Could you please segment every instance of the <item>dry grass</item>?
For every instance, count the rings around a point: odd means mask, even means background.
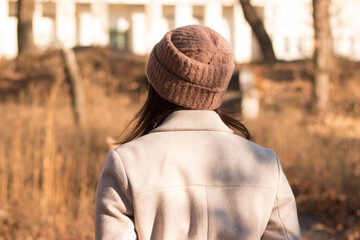
[[[360,223],[360,143],[359,114],[353,111],[346,112],[337,106],[343,106],[342,99],[352,99],[356,104],[357,96],[360,90],[360,83],[355,79],[347,83],[352,89],[341,88],[342,93],[337,92],[338,86],[332,83],[332,101],[330,107],[331,111],[323,116],[317,117],[309,115],[306,107],[311,100],[309,93],[311,86],[310,82],[298,81],[291,83],[278,83],[263,81],[263,90],[262,113],[259,118],[248,123],[256,142],[273,149],[277,152],[296,195],[297,202],[301,211],[305,211],[320,217],[328,227],[327,232],[334,234],[340,233],[346,239],[360,239],[359,231]],[[339,94],[347,96],[339,98]],[[267,89],[264,85],[269,85]]]
[[[105,140],[107,136],[116,137],[122,128],[130,119],[140,104],[134,103],[128,95],[112,95],[108,97],[103,90],[87,88],[91,93],[87,100],[88,106],[89,124],[88,128],[80,130],[75,127],[70,106],[70,101],[67,91],[60,89],[61,84],[54,82],[45,105],[39,104],[37,95],[33,95],[30,102],[23,102],[24,97],[20,94],[19,103],[8,102],[0,104],[0,130],[1,134],[0,143],[0,239],[93,239],[93,219],[94,197],[98,177],[108,150]]]

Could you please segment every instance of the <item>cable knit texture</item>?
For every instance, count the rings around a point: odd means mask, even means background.
[[[161,97],[173,103],[192,109],[212,110],[218,108],[221,104],[223,95],[225,92],[234,69],[233,56],[232,50],[230,44],[219,34],[213,30],[207,27],[199,25],[190,25],[174,29],[166,33],[160,42],[153,48],[149,58],[146,71],[150,83]]]

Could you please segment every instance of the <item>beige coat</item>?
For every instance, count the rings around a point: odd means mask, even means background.
[[[196,110],[178,111],[170,115],[161,125],[145,136],[116,148],[108,154],[98,185],[96,200],[95,219],[96,239],[154,239],[158,240],[187,239],[240,239],[245,240],[270,239],[283,240],[301,239],[294,196],[283,172],[276,154],[271,150],[263,148],[233,133],[214,111]]]

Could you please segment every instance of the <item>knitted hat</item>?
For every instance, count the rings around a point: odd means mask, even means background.
[[[146,70],[148,79],[150,83],[158,94],[163,98],[178,105],[192,109],[203,109],[212,110],[217,108],[221,105],[222,99],[234,69],[233,56],[232,50],[230,44],[221,36],[213,30],[207,27],[199,25],[190,25],[174,29],[166,33],[160,42],[155,45],[149,57]]]

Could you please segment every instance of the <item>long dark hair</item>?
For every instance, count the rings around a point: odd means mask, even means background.
[[[131,141],[137,138],[147,134],[152,130],[158,126],[163,122],[165,118],[175,111],[182,110],[188,110],[188,108],[183,107],[170,102],[164,99],[155,91],[153,87],[149,84],[148,96],[145,103],[132,120],[129,125],[136,124],[131,128],[126,128],[129,132],[126,134],[123,133],[124,137],[120,138],[119,144],[123,144]],[[226,125],[235,131],[235,133],[239,133],[243,135],[246,139],[250,139],[251,136],[248,130],[244,124],[232,117],[227,113],[221,109],[217,109],[213,111],[215,111]]]

